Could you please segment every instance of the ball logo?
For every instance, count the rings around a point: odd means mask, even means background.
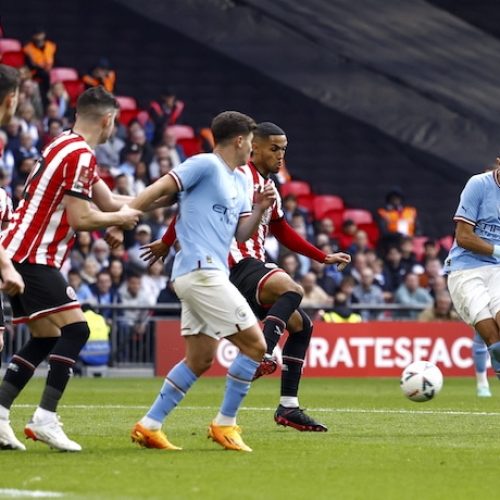
[[[68,297],[72,300],[77,300],[77,297],[74,289],[70,286],[68,286],[66,290],[66,293]]]
[[[241,306],[236,309],[236,318],[240,321],[244,321],[248,318],[247,307],[248,306]]]

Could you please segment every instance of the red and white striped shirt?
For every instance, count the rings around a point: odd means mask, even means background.
[[[74,242],[75,232],[68,223],[66,211],[62,201],[65,194],[90,200],[92,196],[92,187],[99,179],[97,172],[95,156],[90,147],[80,135],[67,130],[46,147],[26,182],[23,197],[13,215],[12,221],[2,237],[2,241],[9,257],[15,262],[26,262],[60,268]]]
[[[270,184],[274,187],[276,199],[272,206],[267,209],[263,215],[259,226],[257,230],[250,239],[244,242],[237,242],[234,238],[231,246],[229,258],[229,266],[231,267],[245,258],[252,257],[265,262],[265,251],[264,247],[265,239],[269,231],[269,226],[270,222],[284,217],[281,199],[277,189],[273,180],[262,176],[251,161],[248,164],[237,168],[246,176],[248,195],[254,204],[255,200],[255,193],[261,191],[265,185]]]

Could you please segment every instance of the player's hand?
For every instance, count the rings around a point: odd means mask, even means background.
[[[121,208],[119,212],[122,218],[122,223],[119,225],[124,229],[133,229],[137,224],[142,213],[141,211],[131,208],[128,205],[124,204]]]
[[[261,207],[261,209],[265,210],[273,205],[276,200],[276,196],[275,191],[272,184],[266,184],[262,190],[257,192],[255,198],[255,204]]]
[[[142,250],[145,250],[140,256],[142,260],[147,261],[149,266],[153,265],[157,261],[161,258],[164,261],[169,252],[170,246],[167,245],[160,239],[143,246],[139,248]]]
[[[351,257],[349,254],[342,252],[336,252],[338,253],[328,254],[323,262],[328,265],[337,264],[337,270],[342,271],[351,261]]]
[[[106,229],[104,239],[108,244],[110,248],[114,249],[119,247],[123,243],[124,239],[124,235],[123,230],[115,226],[111,226]]]
[[[0,288],[4,292],[9,295],[13,295],[22,294],[25,288],[25,284],[22,277],[15,269],[11,263],[10,265],[6,265],[1,269],[2,279],[2,284]]]

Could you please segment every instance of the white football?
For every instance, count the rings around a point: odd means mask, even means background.
[[[439,368],[433,364],[427,361],[418,361],[412,363],[405,368],[401,375],[400,386],[406,397],[412,401],[419,402],[424,402],[433,399],[441,390],[443,383],[443,376]]]

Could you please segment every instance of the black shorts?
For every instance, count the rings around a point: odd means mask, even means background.
[[[259,301],[259,294],[262,287],[267,279],[276,272],[285,272],[274,264],[266,263],[254,258],[247,258],[242,260],[230,269],[230,280],[238,289],[247,300],[257,318],[261,320],[265,318],[271,305],[262,305]]]
[[[59,270],[55,268],[39,264],[23,263],[13,262],[15,268],[21,275],[25,283],[25,288],[24,293],[9,297],[12,309],[13,319],[13,324],[23,323],[49,315],[61,311],[80,307],[75,291],[68,284]]]

